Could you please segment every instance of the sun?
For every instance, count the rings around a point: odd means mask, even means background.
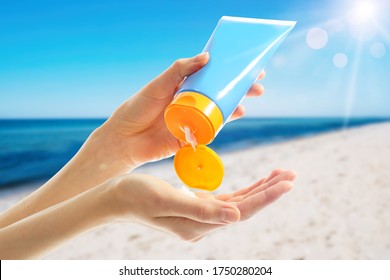
[[[367,41],[371,39],[375,36],[377,27],[376,26],[377,18],[379,15],[379,8],[376,1],[370,0],[372,1],[364,0],[356,3],[352,8],[348,14],[348,18],[351,34],[357,39],[362,42]]]
[[[362,1],[358,3],[352,11],[353,16],[357,21],[362,23],[370,21],[374,19],[376,14],[377,8],[374,1]]]
[[[344,128],[348,127],[348,124],[356,96],[358,79],[362,53],[365,44],[371,44],[370,51],[373,58],[380,58],[384,56],[386,51],[384,45],[380,42],[369,42],[373,39],[380,33],[381,26],[380,22],[381,14],[384,10],[379,1],[373,0],[363,0],[356,3],[354,7],[350,10],[349,19],[350,30],[352,34],[358,41],[356,45],[355,53],[352,55],[351,62],[351,73],[346,92],[346,98],[344,116]],[[335,61],[340,64],[344,61]]]
[[[370,1],[366,0],[367,1],[362,1],[358,3],[357,4],[352,10],[350,16],[350,20],[352,20],[354,24],[366,24],[370,22],[375,19],[377,8],[374,1]]]

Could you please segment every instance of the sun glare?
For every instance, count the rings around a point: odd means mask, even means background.
[[[333,65],[339,69],[337,73],[343,71],[348,73],[346,81],[344,117],[344,128],[348,127],[358,89],[358,78],[360,74],[361,63],[366,61],[365,52],[369,51],[373,59],[380,59],[384,57],[388,51],[388,45],[385,41],[390,42],[390,34],[387,30],[381,23],[383,19],[385,9],[382,1],[378,0],[349,0],[347,5],[340,10],[340,14],[333,19],[320,23],[306,30],[306,43],[311,49],[319,51],[320,54],[325,54],[321,51],[325,48],[328,52],[333,51]],[[343,39],[343,43],[338,49],[333,41],[337,40],[335,35],[338,36],[343,33],[346,35]],[[355,49],[344,49],[349,41],[351,42]],[[328,42],[332,42],[328,48]],[[349,34],[345,33],[349,30]],[[351,41],[348,39],[355,39]]]
[[[367,41],[371,39],[375,36],[376,30],[375,24],[378,13],[378,7],[376,1],[371,1],[365,0],[357,3],[350,11],[348,16],[348,20],[350,24],[350,29],[353,36],[360,41]]]
[[[358,3],[351,13],[351,20],[353,20],[354,21],[350,23],[360,24],[367,23],[371,21],[375,18],[376,12],[376,8],[374,2],[364,1]]]

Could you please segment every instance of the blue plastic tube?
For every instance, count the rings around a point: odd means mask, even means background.
[[[219,21],[203,51],[210,53],[210,59],[207,65],[187,78],[182,85],[173,101],[168,107],[165,113],[167,127],[178,139],[186,141],[184,128],[189,128],[199,144],[207,144],[211,142],[244,97],[274,53],[295,25],[295,21],[267,20],[224,16]]]

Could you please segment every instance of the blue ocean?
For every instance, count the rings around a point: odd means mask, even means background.
[[[68,119],[14,120],[0,120],[0,187],[5,188],[23,183],[47,179],[54,175],[78,150],[92,131],[103,123],[106,119]],[[220,153],[229,150],[238,149],[255,145],[263,145],[316,134],[342,129],[345,125],[343,118],[247,118],[226,124],[210,147]],[[390,119],[378,118],[357,118],[348,120],[348,128],[386,121],[390,121]]]

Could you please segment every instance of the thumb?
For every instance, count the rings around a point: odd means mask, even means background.
[[[240,219],[240,212],[238,208],[234,205],[230,203],[224,202],[219,200],[211,199],[195,198],[184,196],[180,200],[176,200],[177,204],[172,206],[173,210],[177,216],[185,217],[199,222],[214,224],[228,224],[238,222]]]
[[[177,87],[181,84],[185,77],[190,75],[194,73],[200,69],[208,62],[209,58],[209,54],[205,52],[190,58],[184,58],[176,60],[172,65],[161,74],[152,81],[144,88],[145,94],[154,97],[163,98],[172,97],[173,93],[177,90]]]

